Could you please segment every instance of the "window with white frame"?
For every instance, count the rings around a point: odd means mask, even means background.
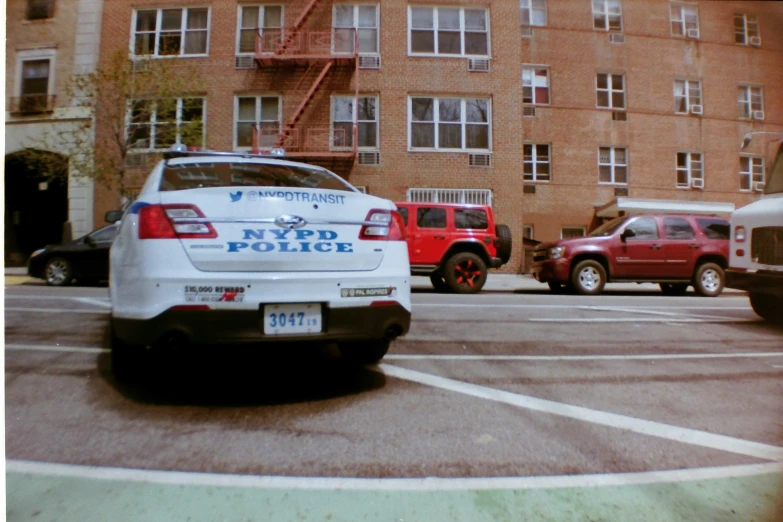
[[[760,156],[740,156],[740,191],[751,191],[754,187],[755,183],[764,183],[764,157]]]
[[[352,96],[333,96],[332,101],[332,119],[331,123],[332,129],[332,147],[337,148],[345,148],[352,149],[354,145],[353,125],[357,121],[358,149],[378,150],[378,96],[359,96],[358,100]]]
[[[335,4],[333,16],[334,44],[335,52],[354,52],[355,40],[355,35],[358,40],[359,52],[363,54],[377,54],[379,50],[379,28],[378,9],[376,5],[363,5]]]
[[[527,104],[542,105],[548,105],[550,102],[550,93],[549,70],[547,67],[537,66],[523,66],[522,71],[523,103]]]
[[[672,36],[680,37],[693,36],[694,34],[698,37],[699,26],[698,11],[697,7],[694,5],[672,3],[670,9],[671,31]]]
[[[596,79],[597,106],[601,108],[620,109],[625,109],[625,86],[623,74],[619,74],[597,73]]]
[[[735,42],[744,45],[751,43],[750,38],[759,38],[760,36],[758,19],[756,15],[742,14],[734,14],[735,38]]]
[[[701,85],[700,81],[694,80],[675,80],[674,85],[675,108],[675,112],[679,114],[689,113],[692,105],[701,105]]]
[[[283,25],[283,5],[239,5],[239,19],[237,39],[237,54],[255,54],[256,40],[259,36],[265,39],[264,49],[270,49],[275,43],[280,41]]]
[[[547,144],[523,144],[523,172],[525,181],[542,181],[547,182],[551,180],[551,169],[550,146]]]
[[[758,111],[763,111],[763,87],[742,85],[738,87],[738,97],[739,117],[747,119],[751,117],[753,112]]]
[[[592,8],[594,24],[594,29],[610,31],[622,31],[622,16],[620,0],[592,0]]]
[[[676,155],[676,186],[679,188],[690,188],[692,180],[697,179],[703,180],[703,166],[701,153],[685,152],[678,152]]]
[[[55,0],[27,0],[26,19],[29,20],[42,20],[54,18],[55,4]]]
[[[446,150],[477,150],[486,151],[490,149],[490,99],[477,98],[422,97],[413,96],[409,98],[409,145],[411,149]]]
[[[128,131],[129,145],[131,149],[152,150],[167,149],[176,143],[194,147],[203,147],[204,138],[203,129],[206,101],[202,98],[178,98],[158,100],[136,100],[131,102],[128,117]]]
[[[479,9],[448,7],[409,7],[409,55],[476,56],[489,56],[489,36],[488,13],[487,9]]]
[[[599,183],[604,184],[616,184],[625,185],[628,181],[628,172],[627,149],[623,148],[607,147],[600,147],[598,155],[599,173]]]
[[[16,56],[16,79],[14,87],[14,95],[18,99],[12,101],[12,112],[34,113],[52,110],[55,90],[56,49],[37,49],[35,50],[19,51]]]
[[[582,226],[565,226],[561,228],[561,239],[567,239],[579,237],[582,237],[586,235],[586,227]]]
[[[520,0],[521,20],[521,25],[526,26],[547,26],[546,0]]]
[[[137,56],[178,56],[207,55],[209,30],[209,8],[205,7],[193,8],[141,9],[133,12],[133,54]]]
[[[268,95],[248,96],[235,96],[235,149],[271,149],[278,139],[281,126],[281,120],[282,102],[281,97]]]

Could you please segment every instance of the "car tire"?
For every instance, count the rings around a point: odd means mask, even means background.
[[[341,356],[351,362],[361,364],[374,364],[380,361],[387,353],[391,343],[390,340],[380,340],[356,341],[338,343]]]
[[[145,354],[142,348],[130,345],[117,337],[112,326],[110,326],[110,346],[111,366],[112,372],[117,380],[123,382],[132,382],[141,378],[145,366],[142,359]]]
[[[701,296],[710,297],[715,297],[721,294],[725,284],[725,276],[724,271],[720,266],[715,263],[708,262],[702,264],[697,267],[694,278],[693,285],[695,289]]]
[[[753,292],[749,294],[750,303],[755,313],[764,319],[774,324],[779,324],[783,325],[783,298],[777,297],[773,295]]]
[[[576,292],[583,295],[595,295],[600,294],[603,289],[607,279],[606,271],[599,261],[588,259],[580,262],[575,266],[572,272],[571,285]]]
[[[439,292],[445,293],[450,291],[450,287],[446,282],[443,275],[440,271],[435,271],[430,274],[430,280],[435,290]]]
[[[67,286],[72,282],[73,276],[73,271],[69,261],[61,257],[56,257],[49,260],[46,264],[44,270],[44,278],[47,284],[53,286]]]
[[[497,255],[501,260],[503,264],[507,264],[510,259],[512,252],[513,245],[512,242],[512,235],[510,227],[504,224],[496,225],[495,230],[498,242],[497,245]]]
[[[686,292],[689,285],[682,283],[660,283],[659,285],[663,294],[669,296],[677,296],[682,295]]]
[[[444,278],[450,289],[453,293],[466,294],[477,293],[482,289],[486,281],[487,275],[487,270],[485,262],[476,254],[469,252],[461,252],[453,256],[446,262]]]

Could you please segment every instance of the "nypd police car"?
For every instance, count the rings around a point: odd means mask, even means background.
[[[134,203],[127,208],[110,254],[111,334],[113,367],[116,373],[136,371],[141,356],[177,347],[204,344],[320,341],[337,343],[343,356],[361,363],[378,362],[386,353],[393,339],[408,332],[411,312],[409,260],[402,219],[393,202],[362,193],[335,174],[321,167],[265,156],[202,152],[170,155],[155,166]]]

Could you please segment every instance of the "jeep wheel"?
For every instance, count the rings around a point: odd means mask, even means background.
[[[660,283],[661,292],[665,295],[671,296],[675,296],[682,295],[686,292],[689,285],[688,284],[674,283]]]
[[[500,224],[495,227],[498,244],[497,242],[497,255],[505,265],[509,260],[512,253],[512,236],[510,227],[506,225]]]
[[[430,280],[435,290],[439,292],[445,293],[450,291],[450,287],[446,282],[443,275],[440,271],[435,271],[430,274]]]
[[[373,364],[378,362],[385,356],[388,351],[391,341],[382,339],[380,340],[354,341],[338,343],[341,356],[351,362],[361,364]]]
[[[601,293],[606,282],[607,277],[604,267],[597,261],[589,259],[577,264],[572,273],[572,286],[577,293],[584,295],[596,295]]]
[[[700,295],[707,297],[716,297],[722,292],[725,282],[725,277],[723,269],[717,264],[708,262],[700,265],[696,269],[693,286]]]
[[[447,283],[452,292],[463,294],[476,293],[480,291],[486,282],[487,274],[486,263],[477,255],[470,252],[463,252],[454,255],[446,262],[444,276]]]
[[[783,324],[783,299],[769,294],[762,294],[753,292],[749,294],[750,303],[755,313],[769,322],[777,324]]]

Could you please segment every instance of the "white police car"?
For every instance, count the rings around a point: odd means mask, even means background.
[[[227,153],[200,152],[172,155],[155,165],[136,201],[125,212],[119,232],[110,252],[110,279],[112,358],[115,373],[134,372],[143,353],[164,352],[173,346],[250,342],[311,341],[337,342],[343,356],[361,362],[376,362],[384,356],[392,340],[408,331],[410,322],[410,269],[402,219],[391,201],[361,193],[337,175],[321,167],[274,158]]]

